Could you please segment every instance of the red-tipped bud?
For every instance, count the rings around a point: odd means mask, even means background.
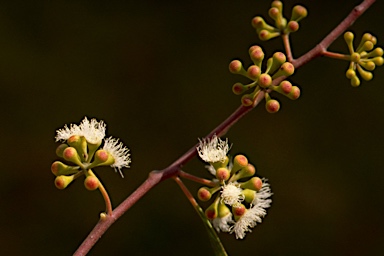
[[[230,175],[230,171],[226,168],[221,168],[217,169],[216,173],[216,177],[221,181],[225,181],[229,179]]]
[[[270,32],[267,30],[264,29],[260,31],[258,35],[259,35],[259,39],[263,41],[265,41],[271,39],[280,35],[280,32]]]
[[[80,166],[82,166],[82,164],[79,156],[75,148],[71,147],[67,147],[63,152],[63,158],[66,160],[76,164]]]
[[[239,95],[245,92],[246,91],[246,87],[243,84],[239,83],[235,83],[232,88],[233,93],[237,95]]]
[[[270,8],[268,13],[270,17],[274,20],[278,19],[280,15],[280,12],[278,8],[274,7]]]
[[[64,175],[69,175],[77,173],[79,171],[78,168],[79,167],[75,167],[69,166],[59,161],[55,161],[51,166],[51,170],[52,172],[55,176]]]
[[[212,220],[216,218],[217,218],[218,214],[218,202],[216,202],[212,203],[205,211],[205,214],[208,219]]]
[[[285,80],[283,81],[279,84],[279,88],[280,87],[282,92],[286,94],[289,94],[291,92],[292,88],[292,84],[288,81]]]
[[[263,50],[258,46],[253,46],[249,49],[249,53],[250,57],[254,63],[256,65],[260,67],[265,55],[264,54]]]
[[[84,181],[84,185],[86,189],[91,191],[96,189],[98,188],[100,183],[99,182],[98,178],[94,176],[90,176],[86,177]]]
[[[238,154],[240,155],[236,155],[233,160],[233,166],[231,172],[231,173],[235,173],[248,165],[248,160],[244,155]]]
[[[266,110],[270,113],[274,113],[278,112],[280,108],[280,103],[276,100],[272,99],[268,101],[267,100],[265,107],[266,105]]]
[[[255,65],[251,65],[248,69],[247,72],[248,78],[253,79],[251,80],[256,80],[260,75],[261,71],[259,67]]]
[[[291,21],[299,21],[307,16],[308,13],[306,8],[300,5],[295,5],[292,10]]]
[[[243,204],[239,204],[239,205],[234,206],[233,205],[232,210],[235,220],[237,220],[242,216],[245,214],[246,210],[245,206]]]
[[[262,187],[263,184],[261,179],[257,177],[254,177],[249,180],[248,181],[241,184],[240,187],[244,189],[250,189],[255,191],[259,191]]]
[[[300,97],[300,93],[301,93],[299,88],[296,86],[292,86],[291,92],[287,95],[287,97],[293,100],[295,100],[299,98]]]
[[[265,88],[269,87],[272,83],[272,77],[268,74],[266,73],[262,73],[264,74],[261,74],[259,78],[258,83],[260,86],[261,87]]]
[[[245,106],[251,106],[253,104],[254,100],[253,96],[250,94],[246,94],[242,96],[241,101],[242,105]]]
[[[289,76],[293,74],[294,72],[294,68],[293,64],[289,62],[286,62],[282,64],[278,70],[272,77],[273,79],[282,76]]]
[[[61,175],[56,177],[54,182],[56,187],[59,189],[64,189],[74,180],[74,176],[73,175],[71,176],[65,176]]]
[[[299,28],[299,23],[296,21],[289,21],[287,25],[286,32],[293,33],[291,32],[296,32]]]
[[[210,188],[202,187],[198,190],[197,195],[199,199],[199,200],[204,201],[209,201],[207,200],[211,199],[212,194],[209,189]]]
[[[229,67],[230,72],[236,74],[242,73],[242,70],[244,70],[242,64],[239,60],[232,60],[234,61],[230,62]]]

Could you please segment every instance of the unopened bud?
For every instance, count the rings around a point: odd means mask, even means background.
[[[217,169],[216,173],[216,177],[220,180],[218,181],[225,181],[229,179],[230,175],[230,171],[228,169],[223,167],[224,168],[221,168]]]
[[[239,83],[235,83],[232,88],[233,93],[237,95],[240,95],[246,91],[246,87],[243,84]]]
[[[62,158],[63,158],[63,151],[69,146],[66,144],[63,144],[59,145],[56,149],[56,155]]]
[[[109,166],[115,163],[115,161],[114,157],[105,150],[101,149],[99,151],[98,149],[94,155],[94,160],[87,168],[87,169],[91,169],[95,167],[102,166]]]
[[[84,185],[86,189],[91,191],[97,189],[99,186],[99,181],[97,177],[93,176],[89,176],[87,177],[86,177],[84,181]]]
[[[266,73],[273,74],[282,64],[286,62],[286,57],[284,53],[280,52],[275,52],[273,55],[273,57],[269,58],[267,62],[267,66]]]
[[[357,69],[361,77],[362,78],[366,81],[368,81],[372,79],[373,78],[373,74],[371,72],[363,70],[360,65],[357,65]]]
[[[82,161],[86,161],[84,160],[87,159],[87,143],[86,139],[82,136],[76,135],[72,135],[72,136],[68,138],[67,142],[71,147],[75,148],[81,158]]]
[[[368,61],[366,62],[362,61],[358,64],[367,70],[369,71],[373,71],[374,70],[376,66],[374,62],[372,61]]]
[[[262,29],[264,30],[261,30],[258,34],[260,40],[265,41],[269,40],[276,37],[280,35],[280,32],[269,32],[268,30]]]
[[[351,85],[354,87],[358,87],[360,84],[360,79],[356,76],[358,75],[356,75],[352,77],[351,80]]]
[[[247,72],[247,76],[252,80],[256,80],[260,75],[261,71],[259,67],[255,65],[251,65],[248,69]]]
[[[269,87],[272,83],[272,79],[270,75],[266,73],[262,73],[264,74],[261,74],[259,78],[258,83],[260,86],[261,87],[265,88]]]
[[[77,152],[75,148],[73,147],[67,147],[63,152],[63,157],[64,159],[82,167],[83,166],[81,162],[80,157]]]
[[[215,200],[215,202],[214,202],[205,210],[205,214],[208,219],[212,220],[218,217],[218,204],[219,200]]]
[[[308,13],[306,8],[300,5],[295,5],[292,10],[291,21],[295,21],[297,22],[306,17]]]
[[[246,72],[243,67],[242,63],[238,60],[232,60],[234,61],[230,62],[229,67],[230,72],[236,74],[245,74]]]
[[[244,201],[248,203],[252,203],[256,196],[256,191],[254,190],[248,189],[244,189],[242,192],[242,193],[244,196]]]
[[[253,96],[250,94],[246,94],[242,96],[241,101],[242,105],[245,106],[251,106],[253,104],[254,100]]]
[[[63,175],[69,175],[74,174],[78,172],[79,172],[78,167],[69,166],[59,161],[55,161],[51,166],[51,170],[54,175],[56,176]]]
[[[74,180],[74,176],[73,175],[71,176],[67,176],[61,175],[56,177],[54,182],[56,187],[59,189],[64,189]]]
[[[282,64],[278,70],[272,77],[273,79],[282,76],[289,76],[293,74],[294,72],[294,68],[293,64],[289,62],[286,62]]]
[[[291,92],[287,95],[286,96],[291,99],[294,100],[298,99],[299,98],[301,93],[299,88],[296,86],[292,86]]]
[[[299,28],[299,23],[296,21],[289,21],[287,25],[287,27],[285,31],[289,33],[291,33],[296,32]]]
[[[232,207],[232,211],[235,219],[236,221],[242,216],[245,214],[246,210],[245,206],[243,204],[239,204],[237,205]]]
[[[272,99],[267,101],[265,106],[267,111],[270,113],[274,113],[278,112],[280,108],[280,103],[276,100]]]
[[[248,160],[244,155],[238,154],[240,155],[236,155],[233,160],[233,166],[231,172],[233,174],[237,172],[248,165]]]
[[[209,200],[210,199],[211,199],[212,194],[209,188],[205,187],[202,187],[198,190],[197,195],[199,199],[199,200],[204,201],[204,202]]]
[[[254,177],[241,184],[240,187],[244,189],[250,189],[255,191],[259,191],[262,187],[262,183],[263,184],[261,179],[257,177]]]

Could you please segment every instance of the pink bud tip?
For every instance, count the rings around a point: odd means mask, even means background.
[[[279,111],[280,107],[280,103],[276,100],[272,99],[272,100],[267,101],[266,106],[266,110],[270,113],[275,113]]]
[[[240,61],[239,60],[235,60],[233,61],[229,64],[229,68],[230,72],[235,73],[239,73],[241,71],[242,65]]]

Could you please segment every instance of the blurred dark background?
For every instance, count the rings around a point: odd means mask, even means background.
[[[0,78],[2,118],[1,123],[1,168],[0,255],[71,255],[93,227],[104,207],[100,193],[86,191],[80,178],[63,192],[55,188],[50,166],[55,159],[55,130],[67,123],[78,123],[86,116],[107,122],[107,134],[119,137],[132,150],[132,165],[123,179],[110,168],[96,169],[116,206],[144,181],[150,171],[168,166],[221,122],[239,106],[241,98],[231,93],[232,83],[245,80],[228,72],[228,63],[237,57],[249,66],[248,47],[260,43],[268,56],[283,49],[280,39],[261,43],[249,22],[254,16],[261,15],[270,21],[267,12],[271,1],[248,0],[243,1],[16,1],[0,2]],[[257,226],[243,241],[237,241],[233,235],[219,234],[230,255],[357,255],[377,255],[382,251],[384,239],[383,153],[384,149],[383,121],[384,67],[376,68],[373,81],[363,83],[359,88],[352,88],[344,75],[348,62],[319,57],[298,70],[290,80],[302,89],[302,97],[295,102],[275,94],[282,104],[279,114],[269,115],[261,105],[238,122],[226,135],[233,144],[230,154],[245,153],[258,170],[258,174],[269,179],[274,193],[272,206],[262,224]],[[172,180],[159,184],[112,226],[92,250],[89,255],[213,255],[204,227],[187,200]],[[296,2],[285,1],[285,15],[289,16],[293,4],[300,3],[309,8],[309,16],[300,23],[301,29],[291,37],[295,56],[299,56],[313,47],[361,1],[316,1]],[[371,32],[378,37],[378,46],[384,42],[383,15],[384,1],[378,1],[352,27],[358,41],[364,32]],[[196,175],[210,177],[200,160],[194,159],[183,169]],[[331,45],[330,50],[347,53],[347,47],[340,37]],[[186,180],[187,185],[195,195],[199,186]]]

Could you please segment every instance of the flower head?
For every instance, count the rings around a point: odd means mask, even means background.
[[[269,199],[272,195],[271,189],[266,179],[263,179],[263,185],[261,189],[256,194],[255,198],[251,204],[251,208],[247,210],[243,216],[241,216],[231,229],[231,233],[235,233],[237,239],[243,239],[246,232],[251,232],[251,229],[255,227],[257,224],[262,222],[262,218],[267,214],[266,209],[270,207],[272,201],[273,200]]]
[[[235,206],[239,204],[244,200],[244,196],[242,193],[243,190],[238,186],[237,187],[236,183],[229,183],[229,184],[222,186],[221,197],[222,202],[226,204],[231,206]]]
[[[66,124],[63,128],[56,131],[56,138],[55,136],[56,141],[64,141],[68,140],[71,136],[76,135],[85,137],[88,142],[92,144],[97,144],[101,143],[102,139],[105,137],[106,125],[103,121],[98,122],[95,118],[90,121],[85,116],[80,125],[72,124],[68,127]]]
[[[200,158],[206,162],[214,163],[215,162],[221,162],[225,161],[226,157],[227,154],[230,148],[228,144],[228,140],[223,141],[215,135],[213,135],[211,139],[207,138],[208,139],[199,140],[199,145],[197,146],[197,150],[200,157]]]
[[[114,159],[114,163],[110,166],[115,168],[115,171],[119,171],[120,175],[123,177],[121,170],[124,167],[128,167],[131,162],[129,151],[127,147],[126,148],[122,142],[119,142],[119,139],[116,139],[112,137],[108,137],[110,138],[105,139],[103,149],[109,153]]]

